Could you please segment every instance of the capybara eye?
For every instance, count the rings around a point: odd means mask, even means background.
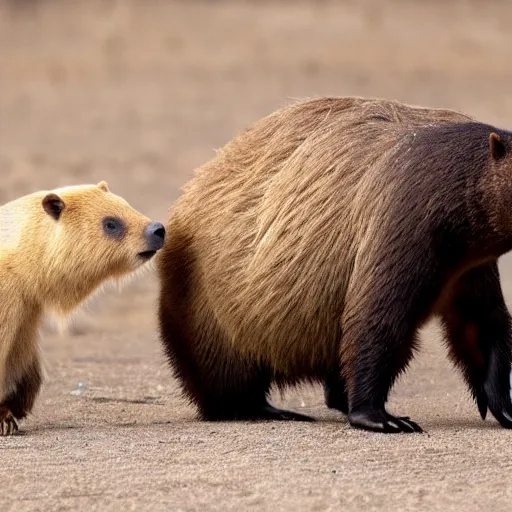
[[[123,237],[125,233],[125,225],[122,220],[115,217],[106,217],[103,221],[103,229],[106,235],[113,238],[119,239]]]

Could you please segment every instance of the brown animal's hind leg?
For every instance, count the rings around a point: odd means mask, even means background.
[[[461,370],[476,401],[481,417],[485,419],[488,408],[503,427],[512,428],[512,403],[510,393],[510,379],[512,352],[512,333],[511,320],[502,293],[498,267],[495,262],[469,271],[457,282],[442,312],[442,319],[447,335],[451,358]]]
[[[200,329],[194,337],[188,338],[182,329],[183,322],[176,321],[174,314],[167,314],[163,320],[162,336],[169,360],[185,392],[194,404],[198,407],[201,419],[209,421],[250,420],[286,420],[309,421],[309,417],[296,413],[275,408],[268,401],[267,397],[271,384],[270,373],[256,365],[247,361],[223,340],[219,338],[216,329]],[[200,339],[203,334],[209,339]]]
[[[340,374],[340,370],[336,369],[327,376],[324,385],[324,391],[325,401],[328,408],[339,410],[344,414],[348,414],[349,409],[348,404],[348,397],[345,379]]]
[[[162,336],[169,360],[186,394],[198,408],[201,418],[208,421],[253,420],[308,420],[309,418],[300,414],[274,408],[267,399],[271,383],[270,374],[256,365],[246,361],[222,340],[217,338],[218,334],[215,329],[200,329],[193,338],[188,338],[182,328],[183,323],[174,318],[174,313],[166,315],[163,321]],[[200,339],[203,332],[209,339]]]
[[[200,279],[193,279],[193,257],[187,253],[188,245],[184,240],[176,240],[178,229],[169,229],[170,235],[160,265],[161,292],[159,302],[159,313],[160,333],[168,359],[188,398],[198,407],[201,418],[209,421],[242,420],[311,420],[307,417],[293,412],[280,410],[272,406],[267,399],[271,384],[272,373],[253,361],[242,356],[225,337],[205,298],[207,294],[200,291]]]
[[[18,428],[15,419],[24,419],[31,411],[42,383],[42,378],[39,359],[36,357],[23,376],[17,383],[15,389],[0,404],[0,429],[2,435],[9,435],[15,432]]]

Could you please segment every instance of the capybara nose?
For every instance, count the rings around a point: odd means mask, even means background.
[[[164,226],[160,223],[156,222],[151,222],[146,228],[144,232],[148,245],[147,251],[157,251],[163,247],[165,239],[165,230]]]

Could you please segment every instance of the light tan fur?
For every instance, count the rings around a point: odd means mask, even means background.
[[[0,406],[9,393],[13,393],[20,379],[32,368],[39,370],[39,353],[38,330],[44,314],[51,313],[60,316],[68,315],[107,280],[120,278],[138,269],[145,261],[137,256],[146,249],[144,230],[150,220],[135,210],[122,198],[110,192],[107,184],[103,182],[97,185],[72,186],[49,191],[40,191],[15,200],[0,207]],[[126,232],[122,239],[108,238],[103,231],[102,220],[110,215],[124,220]],[[50,193],[56,194],[65,204],[60,218],[56,220],[43,209],[42,200]]]

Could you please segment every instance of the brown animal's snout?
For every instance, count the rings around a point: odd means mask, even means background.
[[[147,243],[147,251],[151,252],[155,252],[159,250],[163,247],[165,239],[165,230],[164,226],[160,223],[156,222],[152,222],[145,227],[144,233]]]

